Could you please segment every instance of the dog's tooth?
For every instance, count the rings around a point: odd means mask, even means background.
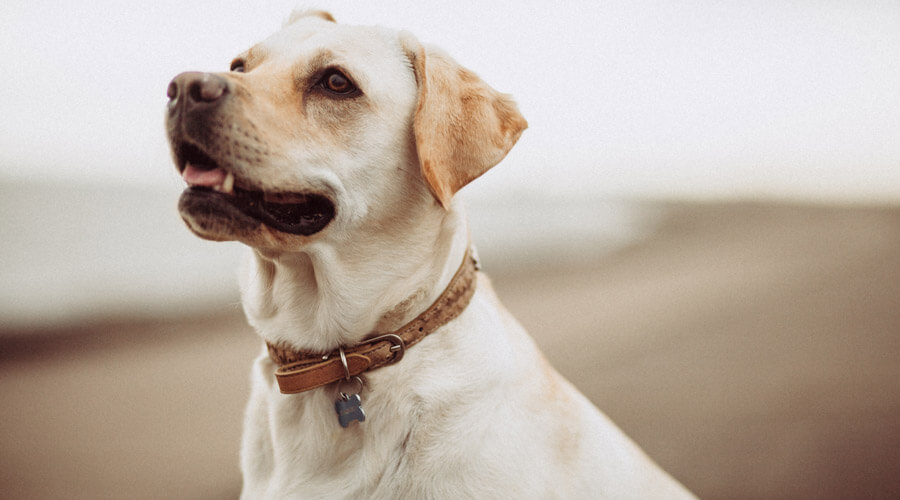
[[[221,191],[228,194],[232,194],[234,185],[234,174],[230,171],[228,171],[226,176],[221,186]]]

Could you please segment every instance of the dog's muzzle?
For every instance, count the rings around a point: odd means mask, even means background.
[[[179,199],[179,211],[190,227],[200,235],[218,239],[243,232],[252,231],[261,224],[284,233],[308,236],[323,230],[335,216],[335,204],[327,197],[318,193],[271,192],[255,189],[252,183],[237,176],[237,164],[242,161],[239,153],[242,139],[239,133],[241,124],[233,120],[238,107],[233,98],[234,84],[222,76],[213,73],[187,72],[175,77],[168,86],[167,131],[176,166],[188,186]]]

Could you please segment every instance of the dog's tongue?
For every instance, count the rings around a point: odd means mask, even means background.
[[[188,163],[183,172],[183,179],[188,185],[193,186],[214,187],[222,184],[227,176],[226,171],[221,168],[206,169],[197,167],[192,164]]]

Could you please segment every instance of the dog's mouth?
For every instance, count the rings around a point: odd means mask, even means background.
[[[199,148],[189,143],[181,143],[176,153],[179,170],[188,186],[181,196],[179,207],[183,215],[196,217],[225,219],[236,224],[249,222],[247,218],[285,233],[308,236],[323,230],[335,216],[335,206],[327,197],[314,193],[270,192],[252,189],[236,180],[233,172],[221,166]]]

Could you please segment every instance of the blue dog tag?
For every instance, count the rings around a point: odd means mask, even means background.
[[[365,421],[366,416],[361,404],[361,400],[359,394],[348,395],[341,392],[341,398],[335,402],[335,409],[337,413],[340,425],[345,428],[349,426],[353,421],[357,421],[361,422]]]

